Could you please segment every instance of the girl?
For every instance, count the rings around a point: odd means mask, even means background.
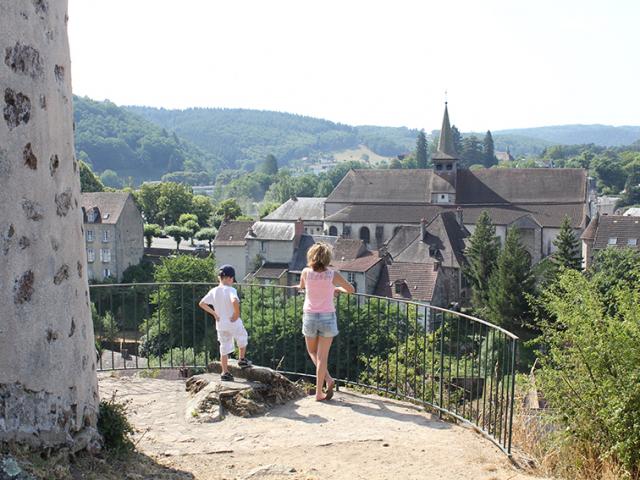
[[[340,292],[348,294],[354,293],[354,287],[349,283],[337,272],[329,268],[331,261],[331,247],[324,243],[316,243],[307,252],[308,267],[302,270],[299,288],[305,290],[305,299],[303,307],[303,326],[302,331],[306,341],[307,349],[312,361],[316,366],[316,401],[328,400],[332,398],[335,381],[328,373],[327,364],[329,352],[333,338],[338,334],[337,321],[333,299],[334,295]],[[327,388],[326,395],[322,391],[325,380]]]

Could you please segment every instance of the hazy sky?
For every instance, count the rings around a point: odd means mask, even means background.
[[[571,123],[640,124],[640,0],[444,0],[440,1],[368,0],[68,0],[74,93],[129,104],[174,108],[198,107],[240,107],[293,112],[351,124],[368,124],[435,129],[440,127],[445,89],[448,93],[451,120],[464,131],[524,127]]]

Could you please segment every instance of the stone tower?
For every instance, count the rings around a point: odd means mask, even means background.
[[[81,214],[78,204],[80,190],[78,166],[74,157],[70,60],[67,33],[67,0],[0,1],[0,186],[0,442],[15,441],[37,447],[69,446],[74,450],[89,446],[95,439],[98,398],[93,331],[89,304]]]

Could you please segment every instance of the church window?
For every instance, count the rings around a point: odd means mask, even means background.
[[[369,243],[370,241],[370,230],[365,226],[366,227],[361,227],[360,232],[360,240],[364,241],[365,243]]]
[[[332,236],[337,236],[338,234],[338,232],[337,227],[333,226],[330,226],[329,231],[329,235]]]

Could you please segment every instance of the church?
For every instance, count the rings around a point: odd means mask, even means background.
[[[461,168],[453,139],[446,102],[437,152],[432,155],[433,169],[411,169],[351,170],[328,196],[324,205],[324,230],[329,235],[363,240],[370,249],[382,249],[404,226],[420,226],[421,222],[431,223],[440,213],[451,212],[469,232],[473,232],[477,220],[482,211],[487,211],[496,227],[497,235],[504,241],[507,229],[513,227],[518,229],[523,243],[531,254],[534,264],[554,251],[553,241],[559,233],[562,220],[567,216],[578,238],[589,222],[594,193],[590,187],[591,183],[585,169],[565,169],[537,168],[531,169],[497,168],[473,170]]]

